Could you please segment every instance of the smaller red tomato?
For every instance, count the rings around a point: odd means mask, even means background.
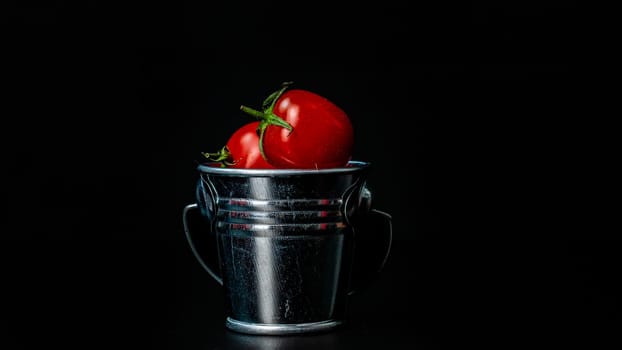
[[[202,154],[208,159],[215,162],[220,162],[222,167],[235,168],[273,169],[274,167],[262,157],[259,147],[259,137],[257,133],[260,121],[245,124],[234,132],[230,137],[226,144],[219,152],[213,153],[209,153],[203,152]]]

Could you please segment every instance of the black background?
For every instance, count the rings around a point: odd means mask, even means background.
[[[597,342],[612,334],[620,319],[619,244],[594,221],[565,211],[581,192],[575,182],[555,171],[566,159],[579,155],[566,133],[569,117],[579,109],[580,62],[576,54],[583,35],[579,5],[568,1],[415,3],[389,0],[376,3],[344,5],[326,1],[284,2],[26,2],[3,2],[3,83],[1,256],[4,299],[0,320],[7,344],[18,349],[39,342],[90,347],[100,344],[144,348],[302,347],[310,341],[330,349],[390,345],[394,348],[437,348],[449,342],[516,343],[548,334],[547,341]],[[180,211],[193,200],[199,152],[219,149],[232,131],[250,118],[239,111],[239,104],[257,105],[284,80],[324,95],[348,112],[355,128],[354,159],[372,162],[370,181],[375,207],[393,215],[395,242],[384,272],[367,292],[353,300],[351,327],[337,333],[297,339],[250,338],[225,332],[221,324],[220,287],[201,270],[184,241]]]

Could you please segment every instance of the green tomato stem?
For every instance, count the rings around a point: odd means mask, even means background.
[[[222,149],[217,152],[211,153],[205,152],[201,152],[201,154],[209,160],[214,162],[218,162],[221,163],[222,168],[223,167],[231,166],[235,164],[236,163],[231,161],[231,154],[227,146],[224,146]]]
[[[289,130],[290,135],[294,128],[287,122],[278,116],[273,112],[274,106],[278,99],[289,86],[291,82],[281,84],[283,85],[281,89],[271,94],[263,103],[264,111],[259,111],[243,105],[239,106],[242,111],[260,120],[260,122],[257,130],[259,137],[259,149],[262,156],[266,161],[267,159],[264,152],[263,141],[265,132],[268,126],[273,125],[279,126]]]
[[[242,111],[258,119],[263,120],[267,117],[266,116],[265,113],[261,112],[243,105],[239,107]]]
[[[282,88],[274,92],[267,97],[262,104],[262,109],[265,111],[272,111],[274,105],[278,99],[283,93],[283,92],[291,86],[294,83],[290,81],[291,82],[284,82],[281,84]]]

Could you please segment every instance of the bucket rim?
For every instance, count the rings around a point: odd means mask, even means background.
[[[346,166],[342,167],[319,169],[280,169],[250,169],[228,168],[219,166],[220,163],[214,162],[202,163],[197,166],[197,170],[202,173],[211,174],[237,176],[278,176],[301,175],[333,174],[350,173],[357,172],[370,167],[370,162],[351,160]]]

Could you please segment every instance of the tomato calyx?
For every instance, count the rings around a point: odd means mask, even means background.
[[[213,153],[203,152],[200,153],[209,160],[215,162],[221,163],[221,167],[227,167],[235,165],[237,162],[231,160],[232,156],[227,146],[225,146],[218,151]]]
[[[275,114],[273,111],[275,105],[280,96],[289,88],[292,82],[284,82],[280,89],[270,94],[262,103],[262,112],[243,105],[239,108],[244,112],[260,120],[257,130],[259,137],[259,149],[261,154],[264,159],[267,159],[264,152],[263,145],[264,134],[268,126],[273,125],[279,126],[289,130],[290,134],[293,130],[293,127],[287,122]]]

